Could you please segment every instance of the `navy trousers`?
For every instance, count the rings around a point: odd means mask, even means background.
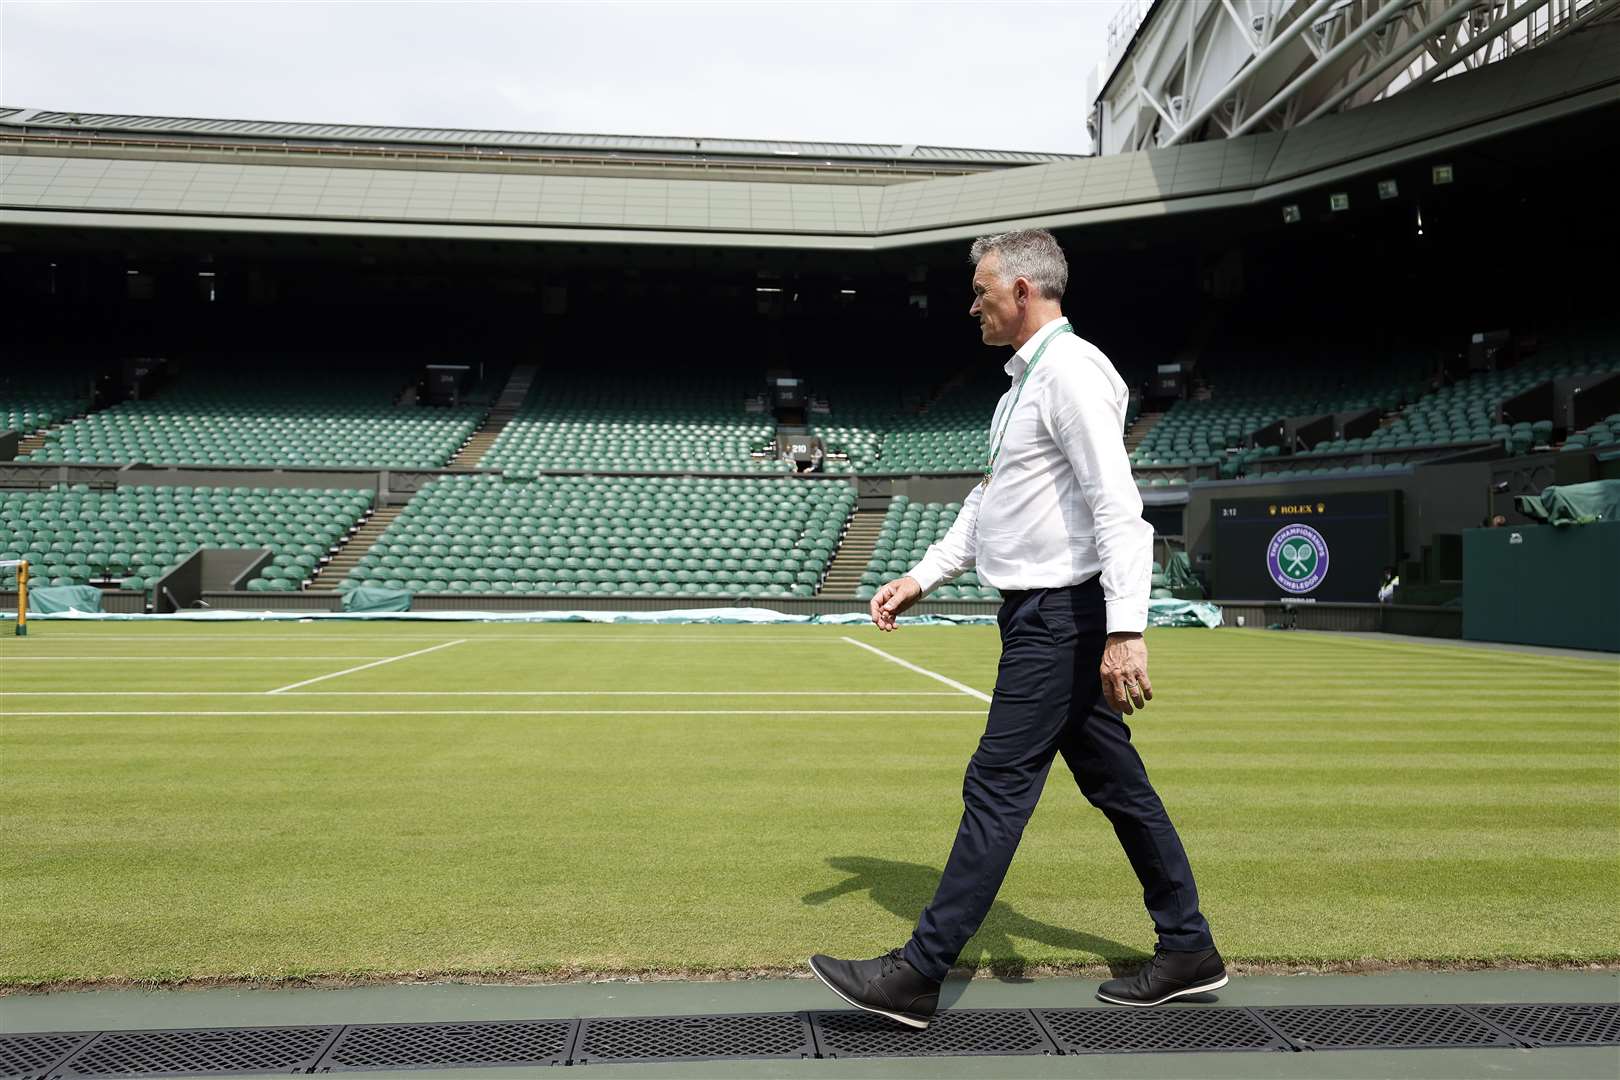
[[[1130,740],[1129,729],[1102,695],[1099,668],[1106,637],[1106,614],[1101,583],[1096,578],[1071,587],[1006,593],[998,618],[1003,649],[986,730],[967,767],[963,788],[964,814],[941,880],[903,955],[925,977],[942,980],[986,916],[1001,885],[1056,754],[1061,753],[1084,796],[1108,817],[1144,890],[1144,901],[1163,947],[1176,950],[1212,948],[1210,929],[1200,911],[1192,872],[1179,837]]]

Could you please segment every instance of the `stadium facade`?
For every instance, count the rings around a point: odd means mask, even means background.
[[[1372,558],[1408,566],[1409,600],[1455,594],[1458,534],[1556,475],[1597,474],[1609,421],[1587,415],[1620,370],[1609,281],[1575,264],[1612,249],[1618,220],[1604,193],[1620,120],[1620,33],[1603,6],[1573,4],[1513,56],[1365,99],[1350,93],[1321,115],[1246,133],[1144,128],[1117,152],[1085,157],[922,146],[627,137],[126,116],[24,108],[0,109],[0,271],[16,316],[7,325],[0,547],[39,559],[48,580],[102,585],[109,601],[173,606],[160,586],[195,547],[269,551],[269,560],[191,591],[222,605],[337,606],[340,585],[377,584],[450,606],[668,605],[668,598],[843,608],[939,535],[976,472],[1000,365],[966,323],[966,240],[1011,227],[1053,228],[1072,257],[1069,310],[1139,391],[1126,439],[1160,542],[1164,592],[1222,591],[1213,508],[1239,498],[1311,506],[1337,494],[1393,493]],[[182,487],[199,527],[141,552],[138,523],[174,511]],[[333,543],[315,528],[259,532],[263,517],[347,515]],[[994,592],[969,580],[937,598],[942,610],[984,609]],[[1297,76],[1348,38],[1293,39]],[[74,514],[102,524],[95,540],[38,524]],[[470,514],[491,536],[438,543]],[[1353,35],[1378,11],[1340,4]],[[1431,612],[1413,618],[1455,633],[1457,615]],[[1371,68],[1337,72],[1340,90]]]

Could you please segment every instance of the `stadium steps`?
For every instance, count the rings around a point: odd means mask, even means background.
[[[60,429],[64,425],[58,424],[29,435],[21,439],[18,444],[16,459],[23,460],[25,456],[42,448],[46,444],[48,432]]]
[[[482,424],[452,459],[448,465],[452,468],[476,468],[527,398],[537,373],[537,365],[530,364],[515,367],[492,408]]]
[[[88,409],[72,416],[66,417],[57,422],[36,430],[20,439],[15,460],[24,460],[27,455],[44,447],[50,437],[89,415],[95,409]]]
[[[1125,447],[1128,454],[1135,451],[1146,437],[1165,415],[1163,410],[1153,412],[1144,412],[1140,414],[1125,436]]]
[[[311,589],[321,591],[335,591],[364,556],[406,507],[402,505],[378,508],[338,550],[327,564],[322,567],[312,582]]]
[[[871,558],[885,519],[885,510],[856,510],[819,590],[818,595],[850,596],[854,594]]]

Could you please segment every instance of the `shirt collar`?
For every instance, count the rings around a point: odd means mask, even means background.
[[[1041,326],[1013,355],[1004,366],[1005,372],[1013,378],[1018,378],[1023,374],[1034,352],[1039,346],[1040,341],[1044,340],[1049,331],[1066,321],[1066,317],[1060,316]]]

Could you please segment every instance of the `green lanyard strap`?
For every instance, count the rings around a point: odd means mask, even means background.
[[[1032,356],[1016,387],[1013,398],[1004,413],[993,418],[992,426],[994,430],[999,419],[999,430],[994,431],[990,455],[984,473],[987,482],[993,474],[994,467],[999,457],[1011,416],[1017,405],[1024,385],[1027,381],[1049,345],[1059,336],[1074,332],[1072,325],[1065,321],[1044,339]]]

